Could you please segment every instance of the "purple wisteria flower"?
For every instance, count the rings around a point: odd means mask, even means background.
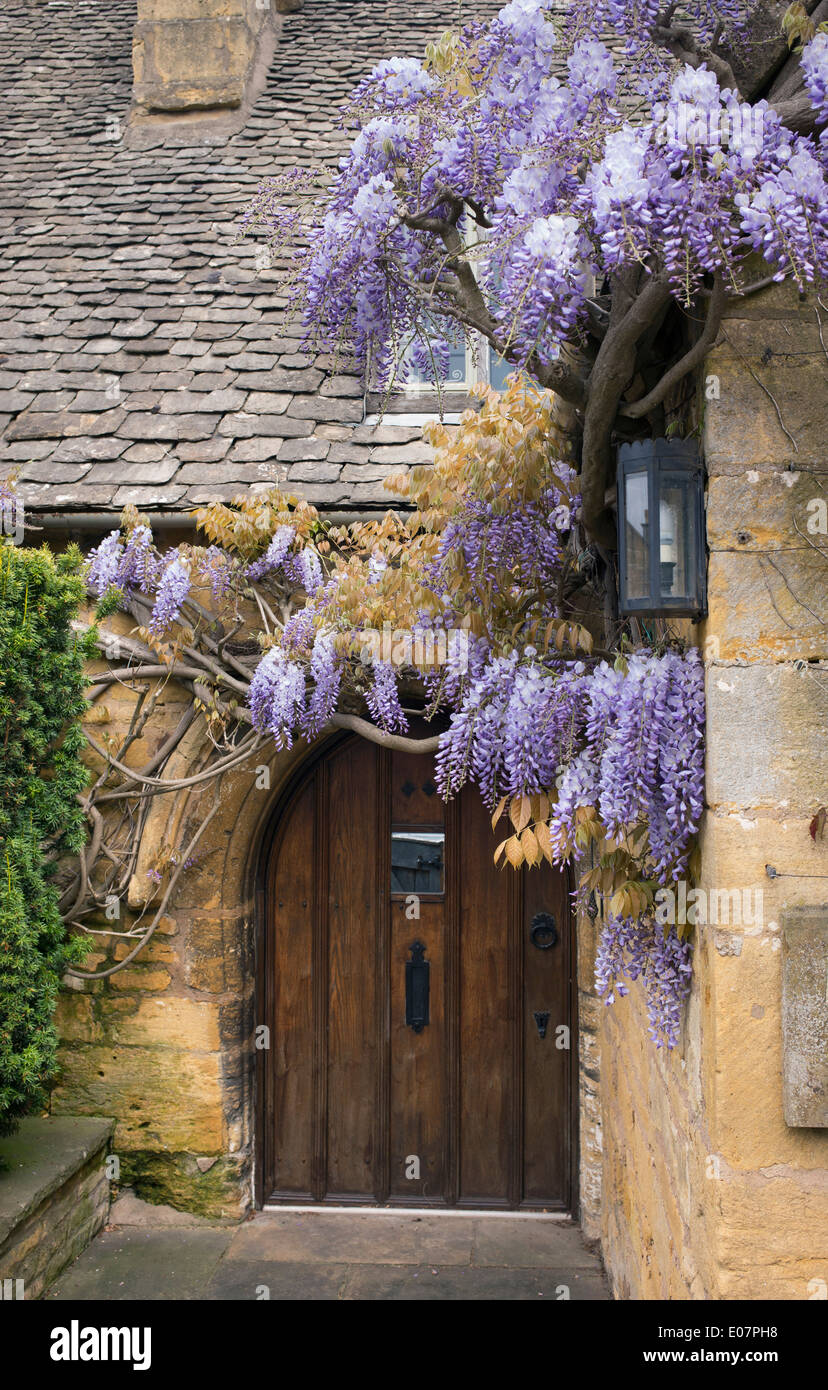
[[[828,122],[828,33],[820,30],[802,51],[801,66],[806,89],[811,100],[818,113],[820,122]]]
[[[90,551],[88,577],[90,585],[100,598],[111,587],[121,588],[126,596],[135,588],[148,595],[158,580],[161,563],[154,546],[150,528],[140,523],[131,530],[125,543],[119,530],[112,531],[97,547]]]
[[[161,561],[154,547],[152,533],[149,527],[142,523],[133,528],[128,537],[119,566],[115,582],[127,594],[137,587],[143,594],[149,594],[157,583],[161,567]]]
[[[305,707],[305,672],[303,666],[287,657],[280,648],[274,647],[268,651],[259,663],[251,681],[249,701],[254,727],[261,732],[271,734],[278,750],[292,747],[294,729],[299,725]]]
[[[333,635],[322,630],[316,635],[309,667],[309,673],[313,684],[301,722],[303,731],[310,738],[318,735],[328,722],[335,711],[342,679],[343,661],[335,648]]]
[[[225,597],[232,587],[234,579],[239,571],[239,562],[219,546],[211,545],[200,559],[198,568],[200,576],[209,583],[213,598],[218,601]]]
[[[673,926],[667,933],[649,917],[638,919],[609,917],[603,925],[596,959],[595,976],[597,993],[608,1006],[629,992],[627,983],[641,979],[648,1013],[649,1036],[658,1048],[672,1049],[678,1044],[684,1003],[690,990],[692,971],[692,944],[680,938]]]
[[[321,563],[318,555],[312,547],[306,547],[297,555],[292,555],[284,562],[283,567],[286,578],[305,590],[312,598],[323,585],[324,577]]]
[[[364,697],[372,717],[378,726],[387,732],[404,731],[408,729],[408,720],[401,707],[397,685],[396,673],[392,663],[378,660],[373,663],[373,677]]]
[[[162,633],[179,617],[181,608],[191,589],[191,579],[189,567],[179,554],[174,552],[173,557],[164,570],[159,581],[152,613],[149,624],[149,630],[156,635]]]
[[[255,582],[260,580],[283,565],[295,535],[295,529],[288,525],[281,525],[277,529],[263,555],[257,560],[249,564],[247,568],[247,575],[250,580]]]
[[[108,589],[116,584],[123,551],[123,541],[119,530],[113,530],[100,542],[99,546],[91,550],[88,557],[89,565],[88,577],[90,585],[101,598]]]

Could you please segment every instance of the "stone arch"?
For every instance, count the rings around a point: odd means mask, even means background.
[[[184,872],[153,937],[128,967],[105,981],[71,981],[60,1005],[61,1072],[52,1097],[53,1113],[112,1114],[118,1122],[113,1149],[121,1164],[120,1181],[145,1198],[208,1215],[240,1215],[252,1202],[255,952],[254,889],[258,855],[273,811],[295,771],[327,740],[279,751],[266,742],[245,764],[221,777],[218,810],[202,835],[192,866]],[[147,874],[162,846],[184,846],[214,805],[214,782],[156,797],[145,825],[128,896],[129,909],[137,913],[148,903],[154,884]],[[194,775],[207,764],[211,747],[202,721],[194,721],[164,771],[169,781]]]
[[[121,1179],[143,1197],[207,1215],[240,1215],[252,1205],[254,1194],[257,876],[280,813],[307,768],[346,735],[334,729],[312,743],[278,751],[266,742],[243,766],[222,777],[219,808],[200,840],[194,864],[182,876],[154,938],[127,969],[105,981],[68,990],[61,1012],[62,1075],[53,1095],[53,1112],[104,1114],[116,1117],[115,1153],[121,1158]],[[592,985],[595,925],[587,916],[577,926],[580,1070],[579,1075],[581,1213],[588,1229],[599,1205],[601,1120],[597,1068],[597,1010]],[[147,873],[162,845],[184,845],[213,806],[213,783],[157,797],[147,820],[129,894],[130,908],[140,911],[153,885]],[[210,744],[202,721],[195,721],[164,771],[169,780],[190,776],[207,764]]]

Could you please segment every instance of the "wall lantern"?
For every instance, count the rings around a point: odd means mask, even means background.
[[[677,616],[700,618],[706,613],[706,556],[703,463],[693,441],[658,439],[624,444],[619,447],[617,475],[620,591],[619,610],[622,615]]]

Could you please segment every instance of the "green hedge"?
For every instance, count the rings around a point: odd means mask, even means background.
[[[84,599],[83,560],[77,546],[56,557],[47,548],[25,549],[4,540],[0,545],[0,1135],[12,1132],[23,1114],[44,1102],[44,1085],[54,1072],[57,1040],[53,1017],[60,978],[67,963],[80,961],[88,949],[82,941],[68,939],[58,911],[58,895],[50,880],[55,854],[76,851],[84,842],[87,825],[76,795],[86,786],[87,770],[79,757],[85,743],[79,720],[86,709],[84,663],[92,651],[91,639],[75,637],[70,625]],[[48,844],[50,864],[43,853]]]

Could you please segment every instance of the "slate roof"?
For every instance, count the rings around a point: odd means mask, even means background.
[[[117,511],[129,501],[149,511],[179,511],[277,480],[324,507],[389,505],[380,481],[389,471],[427,458],[418,427],[366,424],[362,384],[324,357],[303,354],[294,330],[285,330],[276,269],[256,270],[257,243],[234,240],[236,224],[262,179],[278,169],[338,158],[344,137],[336,127],[336,107],[373,62],[394,53],[418,53],[457,18],[457,0],[306,0],[304,11],[285,17],[265,88],[240,132],[139,150],[123,138],[130,107],[134,0],[21,0],[0,5],[0,84],[4,92],[4,156],[0,193],[0,476],[16,468],[28,509],[60,513]],[[501,0],[476,0],[476,17],[497,11]]]

